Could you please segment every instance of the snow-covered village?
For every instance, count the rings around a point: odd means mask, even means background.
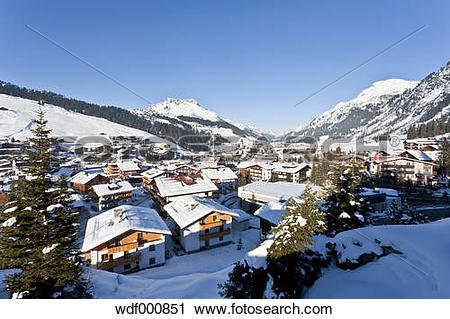
[[[142,9],[127,7],[134,19],[113,11],[103,13],[107,21],[90,15],[104,9],[94,5],[79,33],[72,28],[73,21],[34,19],[14,36],[30,42],[41,62],[31,58],[27,44],[9,39],[15,59],[4,54],[5,69],[0,80],[0,299],[169,299],[180,300],[221,299],[289,299],[306,301],[353,299],[450,299],[450,66],[447,42],[434,50],[424,49],[428,40],[436,44],[442,35],[430,26],[409,30],[392,23],[383,30],[369,13],[376,9],[356,8],[364,16],[343,26],[336,20],[329,35],[321,27],[302,34],[309,50],[288,41],[296,37],[291,28],[315,24],[291,19],[308,6],[314,19],[346,12],[335,4],[253,3],[259,10],[244,3],[240,14],[214,3],[178,3],[183,10],[151,2],[135,4]],[[36,18],[63,11],[79,12],[75,3],[53,8],[46,4],[35,8]],[[439,10],[443,16],[439,23],[448,26],[445,4],[420,5],[424,21]],[[105,30],[91,35],[86,28],[110,23],[118,20],[113,39]],[[388,11],[374,4],[379,16],[399,17],[405,14],[400,6]],[[326,301],[308,313],[305,306],[299,314],[332,314]],[[348,40],[339,45],[335,39],[340,34],[351,34],[361,46],[356,50]],[[181,304],[163,304],[159,314],[176,314]],[[326,45],[336,46],[347,54],[325,57]],[[374,49],[357,28],[367,26],[373,34]],[[150,45],[142,30],[155,37],[156,47]],[[243,25],[230,25],[229,18],[238,16]],[[139,313],[116,308],[116,315]],[[0,25],[11,29],[15,22],[10,19]],[[263,314],[289,314],[286,309]],[[255,18],[265,17],[273,29]],[[167,30],[154,31],[171,20]],[[17,15],[18,6],[10,5],[10,11]],[[234,308],[223,313],[238,315]],[[230,56],[222,53],[230,45]],[[63,39],[62,29],[71,35]],[[161,10],[157,16],[149,8]],[[85,33],[83,41],[76,35]]]

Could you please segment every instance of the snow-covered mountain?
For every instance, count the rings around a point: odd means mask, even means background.
[[[132,136],[152,137],[158,139],[146,132],[108,121],[104,119],[96,117],[84,115],[80,113],[69,111],[57,106],[46,104],[43,108],[47,114],[45,116],[48,121],[48,127],[51,129],[54,136],[84,136],[93,135]],[[33,120],[36,116],[36,111],[39,106],[37,101],[25,99],[8,95],[0,94],[0,136],[5,137],[13,137],[17,139],[21,139],[32,136]]]
[[[264,134],[256,129],[240,124],[236,124],[229,120],[225,120],[220,117],[213,111],[203,107],[195,99],[183,99],[167,98],[166,100],[152,105],[147,109],[139,109],[131,110],[131,112],[153,122],[169,123],[176,125],[191,128],[194,132],[219,135],[227,139],[231,139],[241,137],[258,137]]]
[[[326,135],[333,136],[352,136],[356,137],[367,136],[374,136],[386,133],[404,134],[409,126],[445,116],[450,112],[450,63],[436,73],[432,73],[420,82],[397,79],[392,79],[376,82],[370,87],[364,90],[355,98],[346,102],[340,102],[331,109],[316,118],[306,126],[288,134],[287,137],[300,136],[313,136],[317,137]]]

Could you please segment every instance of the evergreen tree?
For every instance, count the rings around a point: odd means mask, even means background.
[[[327,180],[327,176],[329,168],[328,162],[324,157],[317,162],[314,162],[313,165],[311,173],[310,180],[313,184],[321,186],[325,185],[325,184]]]
[[[78,217],[69,207],[69,198],[66,181],[62,179],[54,182],[51,178],[52,154],[51,149],[53,141],[47,128],[43,110],[39,109],[35,123],[36,127],[32,130],[34,137],[30,139],[30,148],[26,150],[27,160],[27,178],[19,180],[13,187],[4,210],[0,217],[0,256],[1,264],[9,268],[19,269],[13,275],[7,276],[6,280],[7,289],[10,294],[19,293],[25,298],[73,298],[88,297],[87,284],[82,277],[83,271],[81,260],[77,246],[77,238],[79,230]]]
[[[438,170],[440,174],[442,174],[446,176],[448,176],[448,172],[450,171],[450,143],[445,139],[444,138],[441,144],[441,153],[440,153],[438,162],[439,162]]]
[[[252,182],[250,174],[247,172],[243,174],[242,173],[239,177],[239,181],[238,184],[239,186],[243,186],[248,184]]]
[[[359,167],[354,164],[337,164],[334,168],[330,175],[330,184],[326,189],[324,209],[327,215],[327,234],[333,236],[338,233],[345,230],[361,227],[365,225],[368,217],[369,210],[369,206],[362,197],[361,178],[362,173]]]
[[[388,212],[388,216],[389,220],[392,224],[418,224],[430,222],[429,221],[428,217],[422,214],[417,212],[413,212],[409,207],[405,200],[399,208],[398,204],[394,201]]]
[[[289,201],[286,207],[286,211],[278,225],[272,228],[271,232],[275,237],[274,241],[268,250],[268,257],[272,259],[276,259],[289,254],[307,251],[305,250],[314,244],[313,236],[318,233],[322,232],[326,229],[325,222],[325,215],[318,208],[319,203],[315,196],[311,191],[310,187],[306,187],[302,197],[304,201],[300,202],[293,199]]]
[[[238,262],[235,265],[231,273],[230,271],[228,280],[223,284],[218,284],[219,291],[219,295],[225,298],[238,299],[260,299],[264,297],[264,293],[268,279],[267,271],[263,268],[256,268],[252,266],[249,266],[245,259],[244,263]]]

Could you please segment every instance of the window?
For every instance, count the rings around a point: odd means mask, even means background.
[[[223,232],[224,231],[224,227],[222,224],[219,229],[220,232]]]
[[[103,262],[108,260],[108,254],[103,254],[101,257],[101,261]]]
[[[213,221],[216,221],[217,220],[217,216],[215,215],[213,215]]]
[[[223,236],[220,236],[219,239],[219,241],[223,241],[224,237],[223,239]]]
[[[124,255],[125,257],[129,255],[129,252],[128,251],[124,251]]]
[[[155,245],[150,245],[149,247],[149,251],[155,251]]]
[[[127,270],[131,268],[131,265],[129,264],[125,264],[124,267],[125,270]]]
[[[143,233],[138,233],[137,236],[138,240],[144,239],[143,238]]]
[[[153,257],[149,259],[149,264],[151,265],[156,263],[156,259]]]

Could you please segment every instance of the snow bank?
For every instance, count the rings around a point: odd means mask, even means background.
[[[379,226],[362,228],[341,233],[336,236],[335,242],[346,245],[347,249],[341,251],[341,259],[346,258],[353,259],[362,253],[373,251],[380,253],[379,246],[389,246],[402,254],[392,253],[368,263],[354,270],[343,270],[333,266],[324,270],[323,274],[305,294],[305,298],[450,298],[450,275],[448,271],[450,267],[450,238],[447,233],[450,228],[450,218],[428,224],[414,225],[399,225]],[[375,239],[380,240],[380,245],[375,244]],[[359,241],[361,246],[355,245]]]

